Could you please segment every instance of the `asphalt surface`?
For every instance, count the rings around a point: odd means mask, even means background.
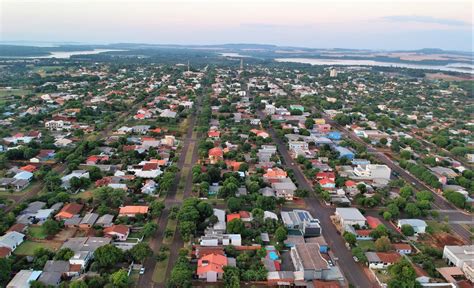
[[[200,104],[200,100],[198,100],[196,106],[196,112],[191,115],[188,128],[184,137],[183,144],[179,158],[176,164],[180,171],[176,174],[175,179],[171,188],[168,192],[165,201],[165,209],[158,220],[158,229],[149,241],[149,246],[153,251],[153,255],[144,261],[143,265],[145,269],[145,273],[139,277],[137,287],[165,287],[166,281],[170,276],[170,274],[178,257],[179,250],[185,245],[177,228],[171,245],[168,247],[170,252],[166,274],[166,278],[165,283],[157,283],[153,282],[153,274],[155,266],[157,262],[155,256],[159,251],[161,247],[171,207],[180,205],[183,201],[176,198],[179,182],[182,177],[186,177],[183,199],[189,198],[192,191],[192,169],[189,169],[188,175],[182,175],[183,168],[187,167],[191,168],[198,161],[197,135],[193,133],[196,122],[196,116],[199,112]],[[192,158],[191,163],[185,163],[188,153],[192,153]],[[190,147],[194,148],[190,151]],[[196,144],[191,146],[192,143]]]
[[[366,288],[371,287],[380,287],[377,283],[370,280],[363,268],[362,264],[356,263],[353,259],[352,252],[345,247],[345,242],[331,221],[330,216],[334,214],[335,209],[331,207],[323,205],[319,200],[313,197],[307,197],[305,201],[307,205],[307,209],[314,217],[319,219],[321,225],[322,233],[334,254],[338,259],[336,262],[341,269],[348,282],[356,287]],[[283,158],[285,168],[293,171],[299,187],[313,192],[313,187],[307,180],[299,167],[293,161],[282,139],[278,138],[273,128],[268,128],[267,130],[276,145],[278,150]],[[259,115],[262,120],[266,116],[259,110]]]

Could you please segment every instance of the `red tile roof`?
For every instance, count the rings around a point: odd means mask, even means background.
[[[380,225],[384,225],[383,224],[378,218],[371,216],[367,216],[366,219],[369,227],[373,229],[377,228],[379,224]]]
[[[227,262],[227,257],[222,255],[216,254],[211,254],[204,256],[199,259],[198,262],[197,274],[199,275],[204,274],[210,271],[213,271],[219,273],[223,273],[223,267],[227,265],[228,261]]]
[[[129,228],[128,226],[119,224],[120,225],[113,225],[109,227],[108,227],[103,230],[105,234],[114,233],[125,235],[129,232]]]
[[[401,258],[402,256],[399,254],[395,252],[377,252],[376,254],[381,261],[385,263],[394,263],[398,262]]]
[[[55,217],[57,218],[64,219],[68,219],[73,217],[74,215],[79,214],[82,209],[84,205],[76,203],[69,203],[65,205],[61,210]]]
[[[240,219],[241,217],[241,215],[237,213],[233,213],[235,214],[228,214],[227,217],[227,222],[229,222],[235,219]]]
[[[209,156],[220,157],[224,156],[223,155],[223,150],[221,148],[217,147],[210,149],[209,152]]]
[[[4,247],[0,247],[0,258],[4,258],[8,257],[11,253],[12,252],[10,248]]]

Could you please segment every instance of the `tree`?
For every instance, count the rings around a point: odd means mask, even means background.
[[[391,218],[394,219],[399,217],[400,212],[399,208],[396,203],[392,203],[388,205],[387,206],[387,213],[388,211],[391,215]],[[400,198],[403,199],[405,198]]]
[[[52,219],[49,219],[45,221],[42,226],[47,235],[49,235],[49,236],[57,234],[61,229],[61,224],[58,222]]]
[[[150,204],[149,206],[150,210],[150,216],[154,218],[158,217],[160,215],[162,211],[165,207],[164,203],[161,201],[153,200]]]
[[[102,174],[101,170],[97,167],[93,166],[88,169],[89,175],[91,181],[95,181],[101,179],[103,177]]]
[[[343,235],[344,238],[347,243],[349,243],[349,245],[353,246],[355,245],[357,241],[356,236],[352,233],[345,231]]]
[[[369,235],[375,239],[377,239],[383,236],[388,236],[388,229],[383,224],[379,224]]]
[[[108,268],[112,267],[123,259],[123,254],[122,250],[111,244],[107,244],[98,248],[94,253],[94,260],[98,265],[99,267],[104,268]]]
[[[410,186],[406,185],[400,189],[400,196],[406,199],[412,196],[413,194],[413,188]]]
[[[402,159],[406,159],[407,160],[411,159],[411,152],[407,150],[404,150],[400,152],[400,156]]]
[[[275,231],[275,238],[278,242],[283,243],[287,238],[288,233],[286,228],[283,226],[279,226]]]
[[[388,271],[391,278],[388,283],[388,288],[397,288],[401,287],[406,288],[416,288],[421,287],[421,284],[416,280],[417,276],[415,270],[412,265],[407,259],[403,258],[402,260],[388,267]]]
[[[383,236],[381,237],[375,241],[375,248],[377,252],[385,252],[390,250],[391,248],[391,243],[388,237],[387,236]]]
[[[411,218],[415,218],[421,216],[421,211],[415,203],[408,203],[405,207],[405,211],[408,215]]]
[[[62,248],[64,249],[60,249],[56,254],[54,258],[54,260],[62,260],[67,261],[74,256],[74,251],[73,251],[69,248]]]
[[[0,287],[6,287],[7,284],[11,277],[12,268],[12,264],[10,259],[6,258],[0,258]]]
[[[466,203],[466,199],[464,195],[460,193],[455,191],[448,190],[444,192],[443,195],[445,198],[456,206],[460,208],[464,208]]]
[[[130,280],[127,272],[125,269],[121,269],[117,271],[110,275],[109,279],[110,281],[113,285],[113,287],[121,288],[123,287],[124,288],[129,287],[130,283]]]
[[[77,281],[73,281],[69,284],[69,288],[87,288],[89,287],[86,282],[85,282],[81,280],[75,280]]]
[[[367,262],[367,258],[366,257],[363,249],[359,247],[355,247],[351,250],[353,255],[357,258],[358,262],[366,263]]]
[[[154,222],[148,222],[146,223],[145,223],[141,232],[143,237],[146,238],[150,237],[151,236],[155,233],[158,228],[158,224]]]
[[[241,210],[242,206],[242,199],[240,198],[234,197],[230,197],[227,201],[227,205],[228,209],[232,212],[237,212]]]
[[[227,223],[227,232],[231,234],[242,234],[245,230],[245,226],[242,220],[240,219],[234,219]]]
[[[129,250],[132,257],[136,262],[142,263],[144,259],[153,254],[153,252],[146,242],[141,242],[132,247],[133,248]]]
[[[401,227],[401,232],[406,236],[413,236],[415,233],[414,229],[411,225],[407,224],[403,224]]]
[[[189,265],[188,260],[185,256],[180,256],[177,261],[171,272],[171,275],[168,283],[170,288],[171,287],[177,287],[184,288],[191,287],[191,281],[193,273]]]
[[[226,266],[224,268],[224,276],[223,274],[224,286],[227,287],[232,288],[236,288],[240,287],[240,275],[238,267]]]
[[[102,187],[95,189],[93,192],[93,197],[95,202],[100,203],[112,208],[117,208],[122,204],[124,199],[126,195],[126,191],[125,191],[121,189],[114,189],[110,187]]]

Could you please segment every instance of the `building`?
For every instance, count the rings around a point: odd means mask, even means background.
[[[78,178],[89,178],[89,172],[85,170],[74,170],[69,174],[61,178],[62,183],[61,186],[66,189],[69,189],[70,187],[70,180],[75,177]]]
[[[335,68],[331,68],[330,71],[330,77],[333,78],[337,77],[338,73],[336,69]]]
[[[103,227],[109,227],[113,225],[113,222],[114,216],[110,214],[106,214],[104,215],[99,217],[95,224],[96,225]]]
[[[374,269],[385,269],[389,266],[396,263],[401,260],[402,256],[399,254],[395,252],[366,252],[365,255],[366,255],[369,266],[369,268]]]
[[[129,235],[130,231],[129,227],[125,225],[111,225],[113,226],[108,227],[103,230],[104,234],[106,237],[110,237],[117,240],[118,241],[126,241]]]
[[[83,229],[88,229],[92,227],[96,222],[99,217],[100,216],[96,213],[86,213],[84,217],[82,219],[79,225],[80,228]]]
[[[297,189],[296,185],[294,184],[290,178],[284,178],[285,181],[272,183],[272,188],[275,192],[276,197],[280,198],[284,198],[289,201],[293,200],[295,192]]]
[[[6,288],[29,288],[30,286],[30,282],[38,280],[42,272],[43,271],[25,270],[20,270],[7,285]]]
[[[358,165],[358,166],[354,168],[354,173],[356,177],[364,179],[368,179],[372,180],[377,179],[384,179],[389,180],[391,176],[391,169],[386,165],[373,164],[370,164],[366,165]]]
[[[336,210],[335,215],[338,222],[340,223],[343,230],[345,226],[352,226],[357,225],[360,227],[364,227],[366,224],[366,219],[362,214],[357,208],[341,208],[337,207]]]
[[[84,205],[76,203],[68,203],[61,209],[59,213],[55,215],[56,220],[63,220],[72,218],[80,213]]]
[[[286,228],[290,230],[297,231],[305,237],[315,237],[321,235],[321,230],[320,221],[312,217],[312,216],[308,211],[296,209],[292,211],[281,211],[281,217],[283,222]]]
[[[335,151],[339,152],[339,154],[338,158],[346,158],[350,160],[354,159],[355,155],[353,152],[348,149],[344,147],[339,146],[335,146],[334,149]]]
[[[397,252],[402,255],[408,255],[412,253],[412,248],[410,244],[404,243],[396,243],[392,245],[396,252]]]
[[[210,149],[208,153],[209,157],[210,164],[215,164],[221,161],[223,161],[223,150],[219,147],[215,147],[211,149]]]
[[[209,234],[205,235],[200,238],[200,245],[203,246],[226,246],[231,245],[236,246],[240,246],[242,245],[241,240],[241,235],[239,234],[223,234],[217,233],[215,234]]]
[[[119,216],[135,217],[138,214],[147,214],[148,212],[149,207],[147,206],[123,206],[125,207],[120,207],[119,214]]]
[[[25,235],[21,233],[14,231],[10,232],[9,232],[2,236],[0,236],[0,247],[4,247],[8,248],[12,251],[13,251],[22,243],[23,243]]]
[[[298,243],[291,247],[290,254],[295,271],[294,274],[295,280],[305,281],[309,281],[317,279],[326,280],[343,280],[343,276],[339,270],[339,267],[331,266],[321,254],[321,246],[317,243],[308,243],[304,242],[302,243]]]
[[[461,269],[467,278],[472,282],[474,282],[474,245],[469,245],[457,246],[445,245],[443,252],[443,259],[446,259],[447,263],[451,265],[455,266]]]
[[[399,219],[398,222],[397,226],[400,230],[403,225],[409,225],[414,228],[415,234],[425,233],[425,230],[427,226],[427,224],[424,220],[418,219]]]
[[[206,236],[208,234],[217,234],[221,233],[222,234],[226,232],[226,214],[225,210],[224,210],[213,208],[213,215],[217,217],[218,221],[211,227],[208,227],[205,232]]]
[[[218,279],[222,279],[224,272],[223,268],[228,265],[228,260],[226,256],[218,254],[209,254],[202,257],[198,260],[197,271],[198,278],[207,282],[217,282]]]

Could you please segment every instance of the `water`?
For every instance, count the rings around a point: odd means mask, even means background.
[[[242,55],[238,53],[220,53],[221,56],[228,57],[246,58],[250,57],[252,56]]]
[[[280,62],[287,62],[308,64],[315,65],[328,65],[357,66],[373,66],[392,67],[396,67],[418,69],[425,69],[445,71],[458,72],[474,74],[474,65],[465,63],[452,63],[445,65],[429,65],[406,63],[402,63],[384,62],[372,60],[359,60],[337,59],[327,59],[305,58],[276,58],[275,61]]]
[[[10,58],[22,58],[35,59],[40,58],[44,59],[47,58],[68,59],[72,56],[75,55],[86,55],[97,54],[105,52],[121,51],[125,51],[127,50],[109,49],[93,49],[95,50],[77,51],[56,51],[50,52],[51,54],[50,55],[38,56],[17,57],[7,57]],[[5,57],[0,57],[0,58],[4,58]]]

